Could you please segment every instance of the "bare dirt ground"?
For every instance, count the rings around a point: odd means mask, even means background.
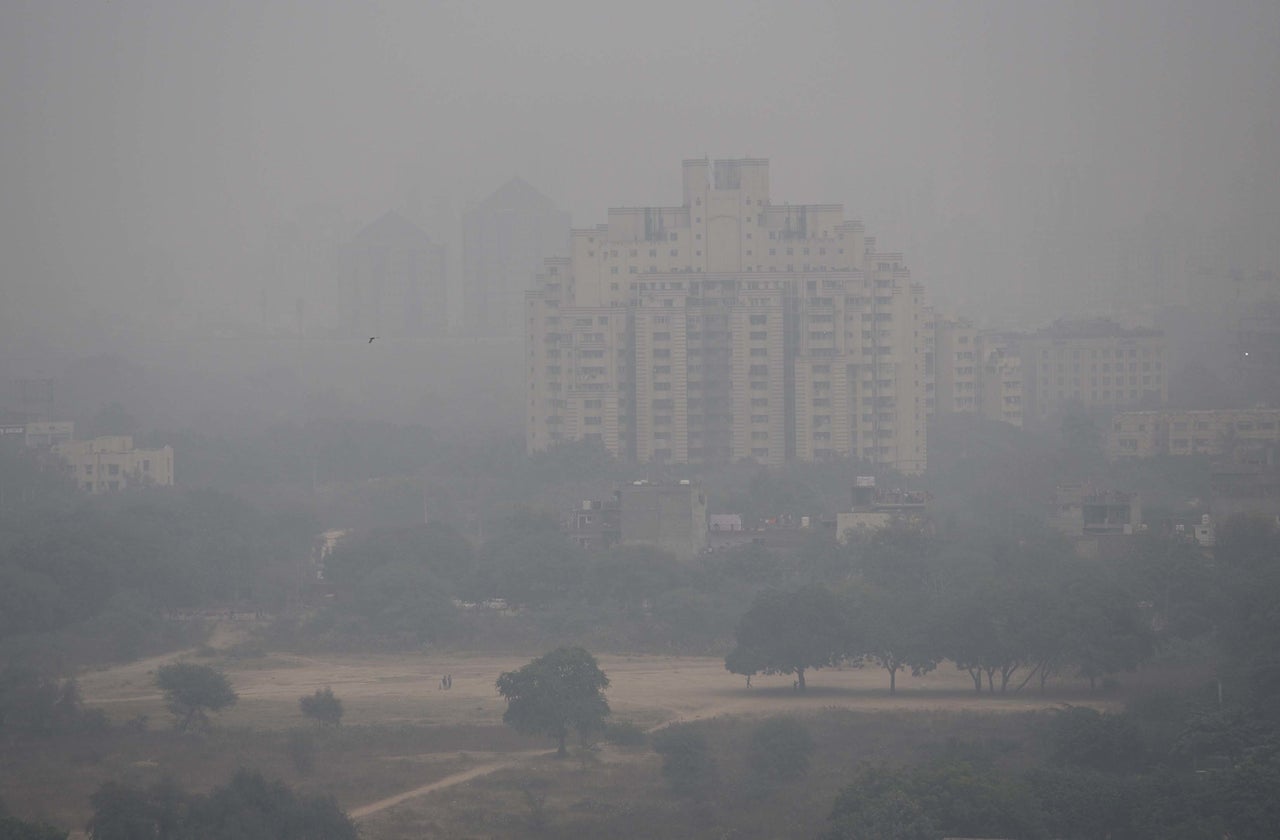
[[[330,686],[346,707],[344,723],[424,726],[499,725],[506,705],[493,685],[500,673],[521,667],[529,658],[485,654],[357,655],[302,656],[273,654],[257,659],[230,660],[217,656],[201,659],[189,654],[156,658],[84,674],[79,681],[87,704],[103,708],[115,720],[127,720],[145,714],[153,723],[167,719],[162,697],[154,688],[154,669],[179,657],[215,665],[227,671],[241,700],[217,718],[220,725],[250,728],[281,728],[301,725],[298,699],[320,687]],[[615,717],[652,729],[668,723],[727,715],[762,716],[783,712],[802,713],[834,708],[868,711],[972,711],[989,713],[1025,711],[1072,702],[1106,706],[1120,699],[1090,695],[1077,683],[1053,684],[1047,697],[1029,687],[1020,694],[1005,696],[976,695],[968,675],[948,665],[922,677],[899,674],[897,695],[888,695],[886,672],[872,668],[825,669],[808,673],[808,691],[796,692],[790,676],[755,676],[749,688],[743,677],[727,673],[720,658],[641,655],[599,655],[599,664],[612,681],[607,693]],[[367,803],[349,803],[352,816],[363,820],[401,804],[535,759],[543,753],[524,751],[474,756],[480,763],[447,776],[406,777],[402,792]],[[452,689],[441,689],[440,679],[452,675]],[[224,634],[219,642],[235,641]]]
[[[922,677],[899,674],[897,695],[889,696],[885,671],[871,668],[826,669],[808,673],[808,691],[797,693],[789,676],[755,676],[749,689],[743,677],[727,673],[719,658],[603,655],[596,659],[612,681],[607,693],[614,715],[649,727],[673,720],[692,720],[724,714],[764,715],[836,707],[856,709],[1021,711],[1069,702],[1107,703],[1107,696],[1091,697],[1077,683],[1054,684],[1045,698],[1029,686],[1021,694],[1004,696],[975,695],[968,675],[947,665]],[[346,723],[499,724],[505,705],[493,686],[500,673],[518,668],[529,660],[524,657],[455,654],[290,656],[273,654],[262,659],[235,661],[190,659],[215,665],[228,672],[241,701],[218,718],[227,725],[267,727],[299,724],[298,698],[328,685],[344,702]],[[162,657],[84,674],[79,681],[87,704],[103,707],[116,720],[147,713],[154,720],[165,716],[162,698],[154,687],[154,669],[177,657]],[[448,673],[453,679],[451,690],[440,689],[440,679]]]

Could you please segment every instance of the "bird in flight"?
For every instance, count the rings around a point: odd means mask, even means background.
[[[371,337],[368,339],[368,343],[373,343],[376,337],[375,335],[375,337]]]

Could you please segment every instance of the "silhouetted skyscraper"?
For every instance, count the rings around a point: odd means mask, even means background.
[[[535,288],[534,280],[545,258],[567,255],[569,215],[558,209],[552,201],[519,178],[512,178],[464,217],[463,323],[469,332],[485,335],[519,338],[522,334],[524,293]]]
[[[350,336],[418,337],[443,334],[447,327],[447,284],[445,248],[432,242],[426,233],[395,211],[390,211],[362,230],[352,242],[342,248],[339,281],[340,316],[343,328]]]

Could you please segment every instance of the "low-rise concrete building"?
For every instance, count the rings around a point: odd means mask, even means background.
[[[1112,556],[1119,553],[1126,539],[1143,530],[1141,498],[1137,493],[1101,489],[1088,484],[1075,482],[1062,484],[1056,488],[1054,509],[1049,523],[1072,540],[1077,554],[1082,557]]]
[[[620,535],[622,543],[641,543],[654,545],[685,559],[693,558],[708,545],[707,499],[704,491],[696,483],[686,480],[671,484],[656,484],[639,480],[623,487],[620,492]]]
[[[1122,412],[1114,416],[1108,432],[1106,452],[1110,460],[1161,455],[1226,455],[1238,445],[1280,444],[1280,409],[1268,408],[1252,409],[1164,410]]]
[[[876,485],[874,476],[858,476],[852,489],[852,503],[850,511],[837,513],[836,524],[837,540],[843,544],[848,542],[850,534],[865,530],[875,530],[888,527],[895,522],[920,518],[924,512],[929,495],[923,491],[882,488]]]
[[[1210,482],[1210,509],[1214,520],[1219,521],[1236,514],[1262,514],[1280,518],[1280,443],[1251,447],[1239,447],[1213,465]]]
[[[566,519],[565,529],[571,539],[584,549],[591,550],[601,550],[609,548],[621,540],[621,492],[617,491],[612,498],[601,500],[582,500],[580,507],[571,512]]]
[[[1167,400],[1167,351],[1163,334],[1159,330],[1128,328],[1104,319],[1061,321],[1033,333],[1007,336],[1020,359],[1020,377],[1025,421],[1030,424],[1046,422],[1075,406],[1091,412],[1108,412],[1162,406]]]
[[[1059,484],[1056,491],[1056,509],[1052,520],[1054,525],[1067,536],[1075,536],[1117,534],[1132,534],[1140,529],[1142,514],[1140,497],[1135,493],[1101,489],[1082,483]]]
[[[625,485],[609,498],[598,500],[585,500],[562,518],[562,528],[571,540],[587,550],[603,550],[620,543],[652,545],[688,560],[707,547],[709,531],[706,494],[698,484],[687,480],[674,483],[652,483],[642,480]]]
[[[36,421],[27,423],[24,430],[24,445],[30,448],[45,448],[72,441],[75,436],[75,425],[73,421]]]
[[[145,486],[170,486],[174,484],[174,451],[170,445],[157,449],[134,449],[132,436],[105,436],[86,441],[71,440],[53,445],[52,451],[66,461],[77,486],[90,493],[101,493]]]

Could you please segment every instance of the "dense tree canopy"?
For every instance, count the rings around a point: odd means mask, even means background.
[[[725,657],[726,669],[733,673],[748,675],[757,673],[778,674],[795,674],[797,689],[804,690],[806,686],[805,670],[833,666],[847,655],[850,649],[849,625],[845,604],[826,587],[816,585],[793,591],[768,590],[759,594],[738,625],[735,648]]]
[[[344,712],[342,701],[336,697],[330,687],[318,689],[311,695],[306,695],[300,698],[299,705],[303,714],[321,724],[335,727],[339,726]]]
[[[566,738],[570,731],[577,731],[583,738],[601,730],[610,709],[604,693],[610,682],[592,656],[583,647],[557,649],[534,660],[517,671],[502,673],[495,685],[508,704],[503,721],[521,733],[547,735],[557,740],[559,757],[566,755]]]
[[[137,840],[142,837],[157,840],[357,840],[357,828],[331,797],[301,796],[282,783],[270,781],[259,774],[243,770],[207,795],[190,795],[170,783],[143,789],[108,781],[90,798],[94,811],[88,830],[91,840]]]
[[[156,684],[164,692],[167,706],[175,717],[175,724],[181,732],[208,725],[208,712],[216,712],[235,704],[238,698],[225,674],[211,667],[190,663],[175,663],[159,667],[156,672]]]

